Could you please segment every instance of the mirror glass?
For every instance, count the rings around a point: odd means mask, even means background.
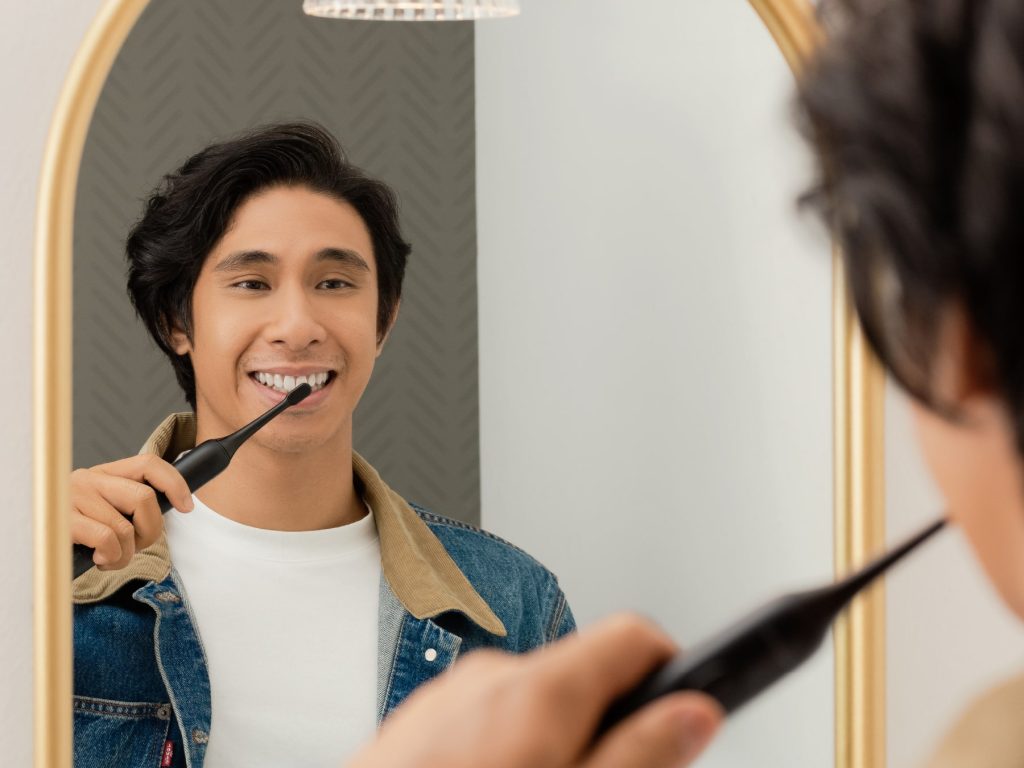
[[[656,0],[645,3],[529,2],[518,19],[477,24],[399,24],[311,20],[294,0],[153,0],[124,44],[101,96],[85,147],[76,205],[74,309],[74,464],[84,467],[134,454],[162,417],[186,407],[168,364],[135,320],[125,293],[124,237],[159,178],[205,145],[257,125],[296,118],[318,120],[338,137],[354,162],[398,191],[404,234],[413,245],[399,322],[356,414],[355,445],[395,490],[441,514],[487,528],[528,551],[556,573],[580,624],[624,607],[650,615],[685,644],[698,641],[768,597],[832,577],[831,298],[830,249],[826,236],[800,219],[794,201],[810,176],[808,154],[791,127],[792,72],[756,13],[744,2]],[[833,689],[830,644],[813,661],[738,715],[701,765],[829,765],[833,759]]]
[[[614,608],[630,607],[663,622],[684,645],[703,639],[764,599],[832,578],[831,269],[827,237],[798,214],[794,201],[811,176],[809,154],[792,127],[793,74],[757,14],[747,4],[694,2],[647,3],[643,14],[634,3],[533,3],[515,23],[477,26],[477,134],[483,523],[538,557],[557,573],[582,624]],[[705,759],[709,766],[833,765],[833,690],[831,648],[828,643],[809,665],[739,713]]]

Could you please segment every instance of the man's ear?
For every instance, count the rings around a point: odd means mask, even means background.
[[[169,337],[170,345],[175,352],[179,355],[184,355],[192,352],[192,345],[185,331],[174,325],[170,330]]]
[[[383,334],[379,336],[377,344],[376,357],[378,357],[382,354],[384,346],[390,335],[396,323],[401,303],[400,298],[396,303],[393,310],[386,329]]]
[[[985,398],[995,394],[994,365],[990,351],[975,330],[967,312],[961,303],[957,302],[945,308],[941,313],[936,347],[937,351],[932,376],[933,394],[938,401],[957,406],[976,398]]]

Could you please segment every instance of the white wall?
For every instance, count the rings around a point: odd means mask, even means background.
[[[0,103],[5,104],[1,132],[5,150],[3,182],[0,186],[0,250],[3,254],[5,297],[0,303],[0,337],[4,342],[5,375],[0,380],[0,401],[5,402],[0,462],[5,468],[0,488],[0,509],[4,510],[4,547],[0,565],[0,671],[0,736],[4,765],[23,766],[31,765],[32,703],[31,568],[31,407],[31,279],[35,202],[46,135],[61,85],[84,33],[100,5],[99,0],[4,0],[0,28]]]
[[[791,129],[788,108],[794,81],[760,18],[743,1],[653,0],[642,4],[566,0],[526,3],[520,19],[477,26],[477,134],[483,523],[533,553],[557,573],[581,624],[616,609],[632,608],[653,616],[683,642],[697,642],[767,597],[831,577],[830,249],[822,233],[797,223],[793,200],[810,176],[803,147]],[[701,767],[819,768],[833,763],[833,687],[830,645],[808,665],[734,718]]]

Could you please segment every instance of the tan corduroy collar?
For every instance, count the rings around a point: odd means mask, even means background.
[[[392,591],[408,612],[418,619],[433,617],[448,611],[459,611],[490,633],[500,636],[507,634],[503,624],[469,582],[428,527],[402,497],[388,487],[369,463],[353,453],[353,471],[357,484],[362,486],[364,498],[373,511],[380,539],[382,570]],[[165,536],[161,536],[158,542],[137,554],[128,567],[113,572],[91,569],[74,581],[73,590],[74,603],[97,602],[111,595],[131,580],[162,581],[170,572],[170,555]],[[172,414],[155,430],[142,449],[142,453],[154,453],[170,460],[194,446],[196,431],[194,414]]]
[[[1024,764],[1024,733],[1020,727],[1024,709],[1024,676],[1019,675],[983,693],[971,703],[945,735],[934,753],[922,764],[922,768],[1018,768]]]

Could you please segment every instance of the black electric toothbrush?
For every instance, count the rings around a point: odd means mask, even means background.
[[[186,453],[173,463],[193,492],[211,480],[226,469],[238,448],[257,431],[286,409],[300,402],[310,394],[313,388],[307,383],[303,383],[291,390],[282,400],[256,419],[226,437],[207,440]],[[73,544],[73,578],[76,578],[93,566],[93,548],[80,544]],[[160,511],[165,514],[173,505],[163,492],[155,491]]]
[[[598,734],[603,733],[623,719],[662,695],[685,690],[701,691],[716,699],[728,715],[804,662],[821,644],[832,622],[856,594],[891,566],[942,528],[946,521],[942,518],[858,571],[838,582],[821,588],[786,595],[766,604],[692,651],[679,655],[651,675],[637,687],[613,703],[599,725]]]

